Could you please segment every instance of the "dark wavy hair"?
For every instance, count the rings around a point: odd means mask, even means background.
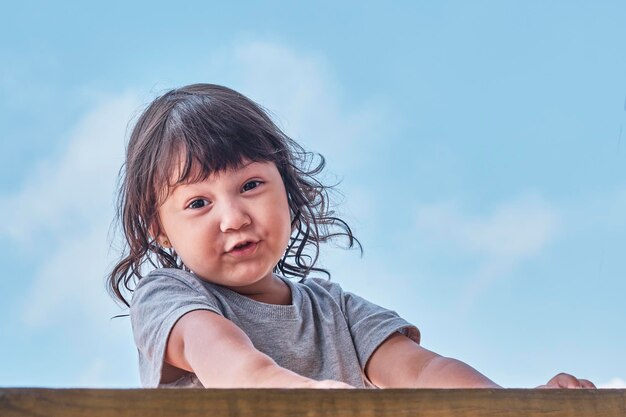
[[[347,237],[347,248],[357,247],[362,251],[361,245],[346,222],[334,215],[329,203],[329,192],[332,187],[323,184],[316,178],[325,166],[324,156],[306,151],[278,128],[261,106],[234,90],[214,84],[194,84],[169,91],[154,100],[139,117],[132,131],[126,150],[126,160],[120,171],[119,190],[116,219],[123,232],[125,239],[121,257],[107,278],[107,287],[113,298],[129,306],[125,293],[132,292],[145,266],[186,269],[174,250],[161,247],[155,240],[154,228],[159,226],[158,209],[168,194],[163,192],[178,184],[199,181],[218,171],[240,167],[244,161],[275,163],[285,185],[292,221],[292,233],[286,253],[273,270],[287,276],[303,279],[312,271],[319,271],[331,277],[327,270],[315,266],[319,256],[319,244],[336,237]]]

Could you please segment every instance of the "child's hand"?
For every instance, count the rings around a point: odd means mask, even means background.
[[[345,383],[339,381],[333,380],[324,380],[320,381],[314,380],[306,385],[305,388],[324,389],[354,389],[355,387]]]
[[[543,389],[550,388],[571,388],[575,389],[580,388],[597,388],[591,381],[584,379],[579,379],[569,374],[564,373],[560,373],[549,380],[547,384],[536,387]]]

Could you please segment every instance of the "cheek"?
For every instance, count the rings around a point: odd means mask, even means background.
[[[276,216],[273,220],[272,225],[273,230],[276,230],[280,237],[280,240],[287,242],[292,232],[289,213],[287,211],[286,215],[282,213],[280,216]]]
[[[291,225],[292,215],[285,197],[285,199],[279,203],[277,206],[276,214],[273,219],[274,225],[275,230],[279,231],[280,235],[281,242],[286,246],[292,233],[292,229]]]
[[[283,241],[284,245],[282,245],[286,248],[290,240],[290,238],[293,232],[293,230],[291,226],[291,217],[287,216],[285,223],[284,221],[283,237]]]
[[[178,255],[185,264],[193,263],[198,259],[202,259],[208,256],[212,256],[221,243],[218,236],[215,232],[215,226],[206,222],[197,222],[193,223],[187,222],[179,222],[177,223],[170,223],[167,228],[170,239]]]

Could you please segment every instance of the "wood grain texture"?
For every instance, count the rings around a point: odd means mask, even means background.
[[[489,417],[527,416],[536,417],[626,417],[626,390],[540,390],[510,389],[494,390],[480,389],[474,390],[408,389],[370,390],[230,389],[226,390],[168,389],[107,390],[97,389],[43,389],[9,388],[0,390],[0,417],[50,416],[75,417],[81,416],[104,417],[158,417],[173,416],[180,417],[221,416],[262,417],[276,416],[295,417],[331,416],[342,417],[355,416],[366,417],[373,416],[390,417],[415,416],[450,417],[454,416]]]

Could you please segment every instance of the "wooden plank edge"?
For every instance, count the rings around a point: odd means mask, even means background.
[[[522,415],[532,417],[626,417],[626,390],[616,389],[583,390],[491,389],[457,389],[451,390],[431,389],[344,390],[262,389],[57,389],[34,388],[0,388],[0,417],[50,416],[77,417],[175,416],[179,417],[222,416],[262,417],[277,416],[323,416],[330,415],[339,417],[368,416],[422,416],[445,417],[459,416],[504,417]]]

